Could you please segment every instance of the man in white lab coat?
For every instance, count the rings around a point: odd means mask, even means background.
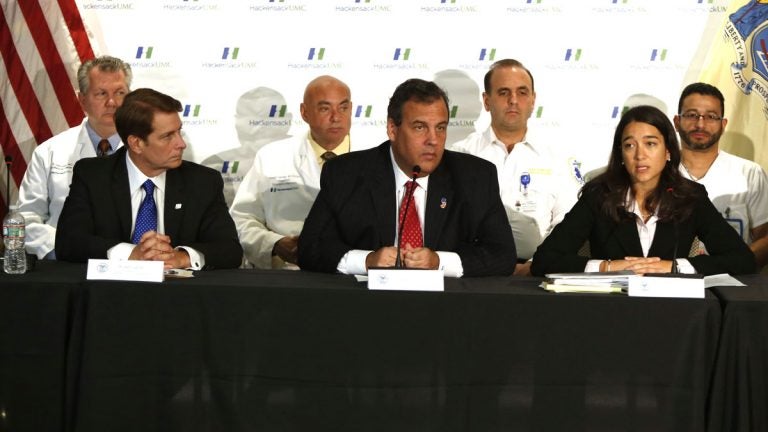
[[[69,129],[45,141],[36,148],[30,160],[19,190],[19,209],[26,221],[26,251],[40,258],[55,259],[54,245],[58,220],[71,183],[73,165],[79,160],[86,157],[107,156],[123,145],[115,129],[114,112],[122,103],[124,96],[129,93],[132,76],[130,65],[115,57],[102,56],[84,62],[78,69],[77,77],[79,89],[78,100],[87,116],[80,125]]]
[[[235,222],[246,260],[245,266],[260,268],[297,269],[297,240],[305,219],[319,191],[320,170],[324,161],[351,150],[349,131],[351,126],[352,105],[350,89],[345,83],[331,76],[320,76],[311,81],[306,88],[300,110],[302,118],[309,126],[308,133],[267,144],[258,151],[250,170],[243,180],[235,196],[230,212]]]

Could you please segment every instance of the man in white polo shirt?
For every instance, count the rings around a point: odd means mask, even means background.
[[[717,87],[704,83],[692,83],[684,89],[679,100],[678,114],[674,116],[674,123],[681,140],[681,162],[680,171],[684,176],[705,186],[710,199],[723,216],[737,231],[754,252],[759,270],[768,263],[768,178],[761,166],[756,163],[728,153],[719,148],[719,141],[728,120],[724,117],[724,97]]]
[[[568,161],[555,155],[551,148],[534,139],[528,128],[528,121],[534,109],[536,96],[533,78],[529,70],[515,59],[504,59],[494,63],[485,75],[483,98],[485,109],[491,114],[491,125],[483,132],[476,132],[453,145],[451,149],[475,155],[494,163],[497,169],[501,196],[514,237],[518,258],[515,275],[530,275],[530,260],[538,246],[576,201],[579,188],[583,182],[579,163],[574,160]]]

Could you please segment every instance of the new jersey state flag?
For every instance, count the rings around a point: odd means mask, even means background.
[[[702,65],[699,80],[717,86],[725,96],[725,116],[729,119],[721,144],[725,150],[754,161],[762,165],[768,171],[768,107],[768,0],[732,0],[729,5],[719,32],[714,38]]]

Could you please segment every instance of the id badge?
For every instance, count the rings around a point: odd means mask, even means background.
[[[528,193],[527,196],[523,196],[515,202],[515,210],[519,212],[530,213],[535,212],[537,208],[537,200],[532,196],[536,195]]]
[[[726,217],[726,222],[733,227],[742,239],[744,239],[744,224],[742,220],[741,219],[727,218]]]

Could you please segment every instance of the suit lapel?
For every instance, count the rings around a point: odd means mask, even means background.
[[[396,236],[396,194],[394,185],[395,181],[394,174],[389,152],[390,145],[382,145],[380,150],[377,154],[378,160],[372,165],[369,177],[371,200],[375,214],[376,222],[376,231],[380,237],[378,241],[380,245],[393,245],[393,241]]]
[[[164,212],[164,226],[165,234],[169,236],[173,240],[177,239],[181,221],[184,211],[182,199],[184,187],[184,183],[181,172],[183,166],[166,171],[166,188],[163,206]]]
[[[441,163],[435,171],[429,177],[428,189],[426,200],[424,230],[424,245],[430,249],[437,250],[439,245],[439,234],[443,232],[443,227],[448,216],[452,209],[450,206],[454,203],[453,196],[454,192],[450,173],[445,166],[445,163]]]
[[[397,228],[395,223],[397,216],[396,210],[397,195],[395,192],[395,173],[392,167],[392,161],[389,155],[389,145],[382,145],[378,155],[379,160],[373,165],[371,175],[367,178],[370,180],[371,200],[373,204],[373,210],[376,216],[376,231],[379,236],[378,241],[380,245],[393,246]]]
[[[128,178],[128,174],[125,159],[127,156],[124,146],[113,156],[114,162],[112,185],[111,193],[115,203],[119,220],[121,237],[130,241],[132,229],[133,229],[132,222],[131,193]]]
[[[670,245],[674,245],[679,235],[676,234],[673,224],[661,222],[657,222],[654,238],[650,247],[648,256],[654,256],[658,257],[666,255],[665,251],[669,250]],[[678,251],[678,253],[683,253],[684,255],[688,253],[688,251]]]
[[[642,257],[643,255],[642,246],[639,237],[636,224],[634,221],[621,221],[616,227],[616,236],[623,250],[626,252],[627,256]]]

